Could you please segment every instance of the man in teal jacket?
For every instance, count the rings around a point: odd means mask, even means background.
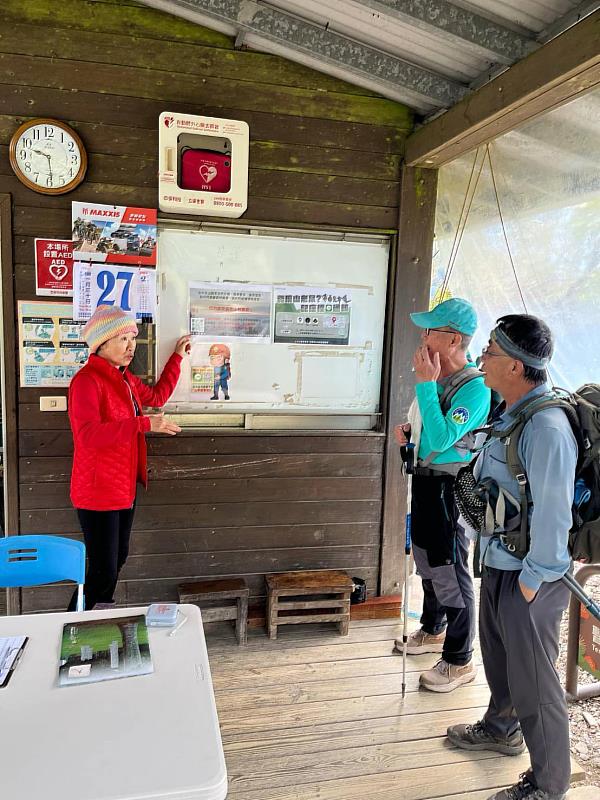
[[[408,654],[441,653],[441,658],[433,668],[421,674],[420,685],[431,691],[448,692],[474,679],[477,671],[472,662],[472,647],[475,631],[475,609],[473,583],[468,567],[468,542],[463,531],[457,524],[458,516],[454,503],[453,492],[456,472],[472,458],[469,433],[486,423],[490,407],[490,392],[468,357],[468,347],[477,326],[477,316],[471,304],[460,298],[452,298],[435,307],[432,311],[411,314],[412,321],[423,330],[422,342],[413,359],[416,381],[416,398],[421,419],[420,438],[412,487],[411,509],[413,550],[417,570],[422,579],[424,598],[420,629],[409,636],[407,650]],[[469,370],[470,378],[456,391],[446,409],[440,402],[446,388],[463,370]],[[404,446],[412,432],[413,442],[419,433],[407,424],[396,427],[397,442]],[[402,640],[396,640],[396,649],[402,652]]]

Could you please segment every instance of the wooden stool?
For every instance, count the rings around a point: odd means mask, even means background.
[[[236,637],[239,645],[245,645],[247,640],[248,599],[249,591],[244,579],[222,579],[218,580],[204,580],[178,585],[179,599],[180,603],[193,603],[201,607],[203,623],[227,620],[235,620]],[[226,603],[222,601],[236,601],[233,603]]]
[[[350,597],[353,586],[352,579],[343,571],[328,571],[300,571],[265,575],[268,592],[268,603],[267,622],[269,637],[273,639],[277,638],[277,625],[316,622],[338,622],[340,635],[348,635],[350,615]],[[305,612],[296,615],[287,613],[291,611]],[[286,597],[294,599],[288,600],[281,599]]]

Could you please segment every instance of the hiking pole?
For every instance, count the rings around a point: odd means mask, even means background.
[[[405,542],[405,560],[403,618],[402,653],[402,698],[404,699],[406,691],[406,674],[407,652],[408,630],[408,585],[410,565],[411,543],[411,516],[410,511],[406,515]]]
[[[402,698],[404,699],[406,691],[406,669],[407,655],[409,599],[408,583],[409,579],[411,548],[411,477],[414,467],[414,451],[415,447],[414,443],[407,442],[406,451],[407,457],[406,462],[407,482],[408,486],[407,493],[407,510],[405,526],[405,561],[404,584],[403,611],[402,660]]]
[[[584,607],[600,622],[600,606],[586,594],[581,586],[569,572],[560,579],[577,598]]]

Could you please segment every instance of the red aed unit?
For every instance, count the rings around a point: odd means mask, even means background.
[[[225,154],[210,150],[186,147],[181,152],[180,188],[188,190],[223,193],[229,192],[231,185],[231,154]]]

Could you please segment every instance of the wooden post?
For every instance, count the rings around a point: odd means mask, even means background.
[[[19,535],[18,480],[17,398],[17,375],[15,329],[15,312],[13,276],[11,196],[3,193],[0,197],[0,275],[2,340],[0,357],[1,371],[3,424],[4,514],[5,535]],[[9,614],[18,614],[21,610],[21,594],[19,589],[8,589],[7,594],[7,610]]]
[[[405,421],[409,406],[414,396],[414,380],[412,372],[412,357],[419,340],[419,332],[410,319],[410,312],[428,310],[431,279],[431,260],[433,241],[437,178],[437,170],[406,167],[402,169],[397,258],[393,289],[394,298],[392,324],[392,337],[386,427],[387,434],[384,473],[383,517],[379,591],[381,595],[398,593],[401,584],[406,507],[406,483],[401,468],[400,450],[393,436],[394,426]]]

